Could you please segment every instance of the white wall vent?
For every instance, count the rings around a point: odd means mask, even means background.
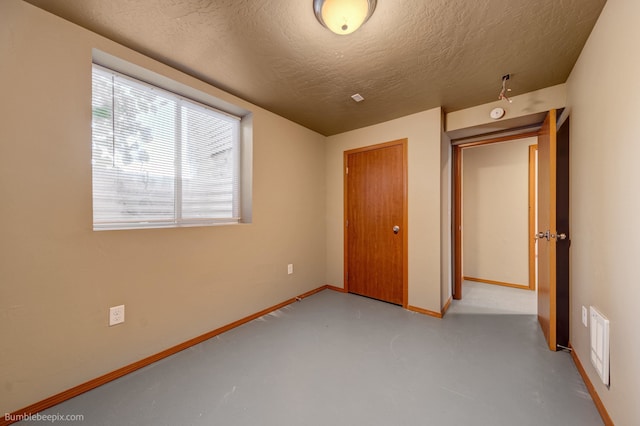
[[[608,386],[609,382],[609,320],[600,312],[592,306],[590,306],[590,330],[591,362],[595,368],[603,383]]]

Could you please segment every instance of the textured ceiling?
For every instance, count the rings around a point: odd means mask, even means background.
[[[354,34],[343,36],[336,35],[321,27],[314,15],[310,0],[26,0],[35,5],[212,84],[253,103],[325,135],[330,135],[381,122],[439,106],[448,112],[496,100],[500,89],[502,75],[511,73],[510,87],[515,95],[565,82],[606,0],[380,0],[372,18]],[[365,102],[356,103],[349,97],[357,92],[364,96]]]

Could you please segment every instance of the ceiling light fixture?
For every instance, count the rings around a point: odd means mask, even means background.
[[[313,6],[316,17],[321,24],[336,34],[341,35],[349,34],[355,31],[370,18],[377,4],[377,0],[313,0]]]

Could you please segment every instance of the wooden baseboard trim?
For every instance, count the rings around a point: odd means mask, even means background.
[[[448,310],[452,302],[452,297],[450,296],[445,304],[442,309],[442,317],[444,317],[444,316]]]
[[[463,279],[464,280],[489,284],[502,286],[521,289],[530,290],[532,289],[527,285],[517,284],[497,281],[478,278],[472,277],[468,277],[464,276]]]
[[[343,293],[347,293],[346,289],[339,287],[331,285],[326,285],[326,287],[327,289]]]
[[[153,355],[86,382],[21,409],[11,413],[9,418],[18,418],[37,413],[70,399],[95,388],[177,353],[195,345],[203,342],[225,332],[305,298],[324,290],[333,286],[324,285],[302,294],[221,327],[191,339]],[[4,415],[0,419],[0,426],[3,426],[15,423],[15,421],[9,421]]]
[[[577,355],[576,351],[569,342],[569,346],[571,349],[571,355],[576,366],[585,383],[588,390],[605,425],[608,426],[615,426],[605,407],[590,379],[585,370],[580,360]]]
[[[443,316],[443,314],[439,312],[432,311],[425,309],[409,305],[407,305],[406,308],[407,310],[419,313],[441,319]]]

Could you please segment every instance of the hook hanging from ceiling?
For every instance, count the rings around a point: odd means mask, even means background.
[[[511,91],[511,89],[506,87],[506,83],[510,78],[510,74],[507,74],[502,77],[502,89],[498,97],[499,100],[505,100],[509,102],[510,103],[512,103],[512,101],[506,94],[506,93]]]

